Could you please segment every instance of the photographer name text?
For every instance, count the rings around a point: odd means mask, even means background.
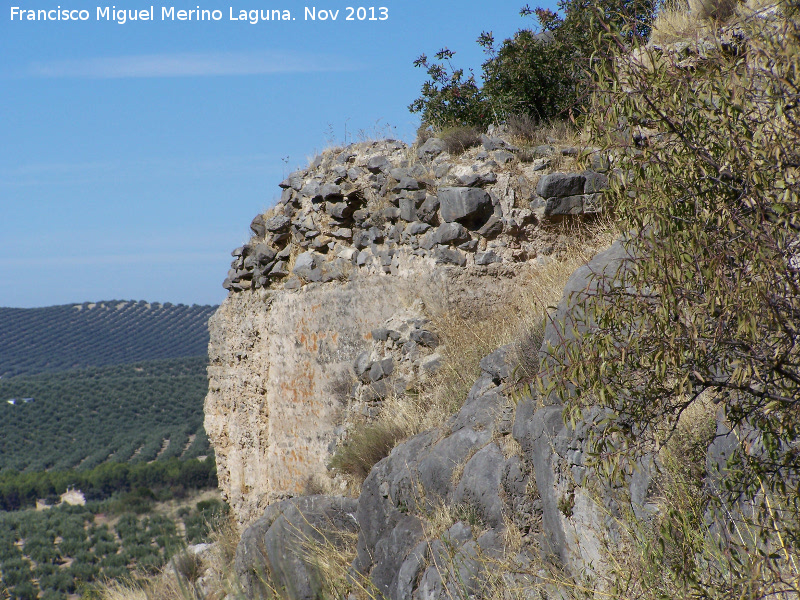
[[[236,21],[250,23],[296,21],[298,15],[287,9],[244,9],[231,6],[226,10],[214,9],[179,9],[173,6],[149,7],[149,9],[119,9],[114,6],[98,6],[93,9],[74,9],[58,7],[54,9],[40,9],[10,6],[10,21],[85,21],[114,22],[121,25],[134,22],[166,21],[183,22],[216,21]],[[330,8],[320,8],[315,6],[307,7],[303,10],[302,21],[341,22],[373,22],[388,21],[390,10],[386,7],[369,6]]]

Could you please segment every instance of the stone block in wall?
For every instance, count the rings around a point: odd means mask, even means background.
[[[583,194],[586,182],[586,176],[582,173],[553,173],[544,176],[540,179],[536,189],[537,195],[543,198],[564,197],[573,196]]]
[[[464,223],[471,223],[487,217],[492,213],[492,202],[490,194],[481,188],[445,187],[438,190],[439,210],[442,220],[446,222],[458,221]]]

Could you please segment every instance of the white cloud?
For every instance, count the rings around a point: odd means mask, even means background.
[[[161,54],[60,60],[32,63],[26,72],[30,76],[48,78],[87,78],[94,79],[229,76],[292,73],[344,71],[355,70],[357,66],[342,59],[328,55],[307,55],[278,52],[256,53],[193,53]]]

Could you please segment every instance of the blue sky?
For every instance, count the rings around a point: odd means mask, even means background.
[[[0,15],[0,306],[29,307],[98,300],[123,299],[206,304],[221,303],[230,250],[247,240],[250,219],[276,202],[282,177],[331,144],[381,135],[411,141],[420,120],[405,108],[417,95],[426,74],[411,64],[420,53],[433,54],[444,45],[457,52],[454,63],[478,70],[483,57],[474,39],[485,29],[502,39],[534,23],[519,16],[520,0],[446,2],[385,0],[370,6],[386,6],[389,18],[384,21],[346,21],[349,2],[267,3],[260,1],[153,4],[155,21],[97,21],[97,6],[131,10],[150,8],[150,3],[126,1],[115,4],[11,0]],[[11,21],[11,6],[25,9],[86,9],[91,17],[88,21]],[[296,20],[253,23],[229,20],[230,10],[287,9]],[[161,8],[221,10],[220,21],[161,21]],[[337,21],[305,21],[304,8],[340,10]]]

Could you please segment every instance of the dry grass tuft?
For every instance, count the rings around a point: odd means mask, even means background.
[[[183,579],[170,568],[166,568],[161,573],[139,577],[127,582],[115,580],[94,586],[92,596],[101,600],[206,600],[205,596],[191,583]]]
[[[374,422],[364,425],[341,446],[331,460],[331,466],[350,478],[362,482],[366,477],[373,466],[390,453],[400,440],[405,439],[414,427],[405,419],[407,413],[405,407],[397,406],[391,411],[384,410]],[[385,418],[383,414],[392,415],[391,419]]]
[[[709,25],[701,22],[689,13],[689,8],[685,0],[673,0],[664,4],[659,10],[652,27],[650,42],[659,45],[669,44],[681,40],[694,40],[707,31]]]
[[[537,374],[539,365],[538,352],[542,340],[545,318],[549,307],[555,306],[560,299],[567,280],[573,272],[601,249],[609,246],[616,232],[609,221],[599,221],[591,225],[573,226],[571,233],[576,242],[561,259],[549,263],[520,278],[513,297],[508,298],[503,307],[495,307],[481,318],[466,318],[454,310],[430,316],[443,346],[440,351],[443,359],[441,368],[420,393],[417,403],[422,410],[416,413],[414,433],[439,426],[460,408],[476,378],[480,375],[479,363],[482,358],[502,345],[513,343],[516,349],[518,366],[516,372],[518,379],[530,381]]]
[[[209,553],[209,558],[207,562],[209,585],[211,589],[216,591],[208,600],[220,600],[240,588],[233,568],[236,552],[241,536],[241,530],[232,514],[214,524],[210,538],[213,545]]]
[[[652,28],[650,42],[659,45],[663,45],[681,41],[695,41],[702,37],[709,36],[722,25],[745,19],[766,8],[775,5],[775,0],[747,0],[743,3],[739,0],[667,0],[659,10]]]
[[[97,586],[93,591],[100,600],[151,600],[147,592],[142,586],[116,581],[111,581]]]
[[[581,146],[582,139],[581,132],[573,123],[567,120],[555,119],[546,122],[538,121],[527,115],[512,115],[507,118],[506,122],[512,142],[523,147],[551,144],[562,146]]]
[[[211,534],[212,547],[206,555],[201,557],[185,551],[175,556],[167,567],[155,575],[138,575],[134,572],[129,581],[111,580],[92,587],[91,597],[100,600],[221,600],[227,596],[234,598],[240,594],[233,567],[236,551],[241,535],[233,517],[227,517],[214,524]],[[206,577],[201,590],[198,580],[202,576]]]
[[[355,576],[349,577],[350,568],[355,558],[358,538],[357,534],[348,532],[337,531],[335,534],[336,544],[321,531],[320,539],[312,538],[306,535],[301,535],[300,546],[300,552],[303,560],[315,570],[319,580],[323,583],[324,597],[331,598],[346,598],[352,592],[354,587],[359,591],[368,591],[370,587],[368,582]]]
[[[480,136],[481,132],[474,127],[461,126],[442,129],[436,136],[445,142],[448,153],[453,156],[458,156],[462,154],[470,148],[481,144]]]

